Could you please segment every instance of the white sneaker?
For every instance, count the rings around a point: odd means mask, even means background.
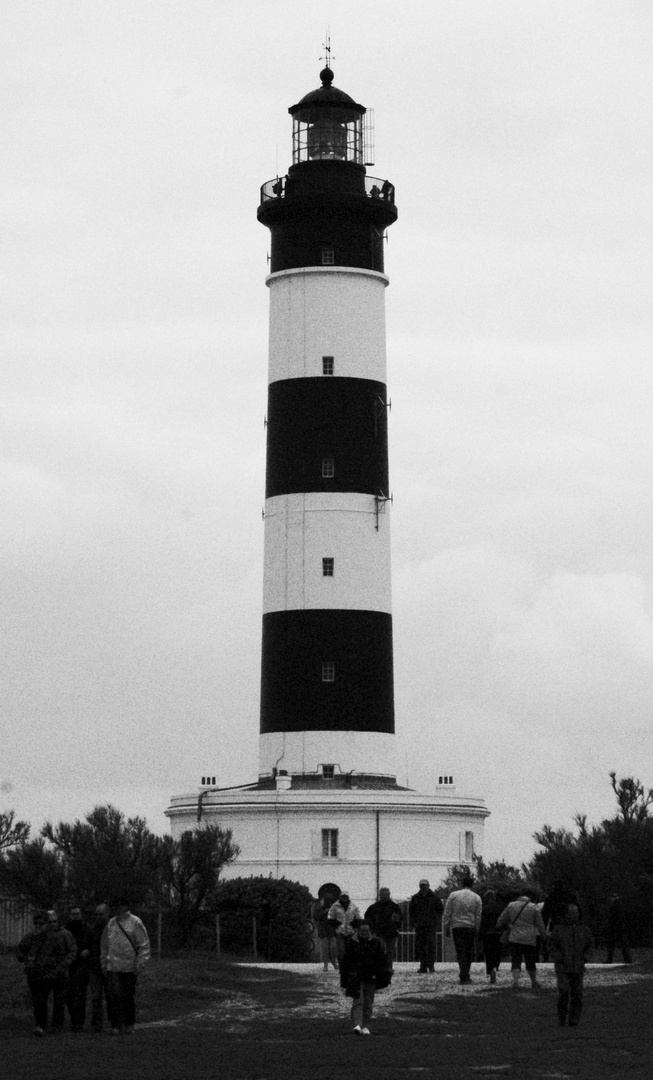
[[[356,1035],[360,1035],[362,1034],[362,1030],[360,1026],[361,1025],[357,1025],[352,1029],[352,1033]]]
[[[360,1034],[363,1035],[369,1035],[371,1034],[370,1030],[366,1027],[364,1027],[360,1029]]]

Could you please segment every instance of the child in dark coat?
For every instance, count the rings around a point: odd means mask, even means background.
[[[354,1035],[370,1035],[369,1024],[372,1018],[375,992],[390,985],[391,976],[382,944],[373,934],[368,922],[362,922],[354,936],[346,941],[344,954],[340,964],[340,981],[346,995],[353,998],[351,1013]]]

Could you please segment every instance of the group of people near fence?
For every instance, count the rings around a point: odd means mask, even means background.
[[[49,1026],[54,1034],[63,1031],[67,1010],[72,1032],[82,1032],[86,1021],[89,998],[91,1031],[101,1033],[106,1015],[111,1035],[132,1034],[135,1021],[135,999],[137,978],[150,957],[150,940],[143,922],[130,912],[128,898],[122,897],[117,900],[113,917],[107,904],[97,904],[90,919],[86,920],[81,907],[75,904],[69,908],[69,919],[62,925],[57,910],[36,910],[32,915],[33,929],[19,941],[15,955],[24,966],[34,1014],[34,1034],[41,1038],[47,1029],[49,1001],[53,1000]]]
[[[582,922],[577,897],[560,883],[544,902],[537,902],[537,895],[528,889],[508,903],[500,901],[495,890],[487,889],[482,898],[474,889],[471,875],[443,901],[431,888],[428,879],[422,879],[407,908],[415,937],[415,953],[419,975],[434,973],[438,927],[453,940],[461,985],[472,983],[471,968],[479,940],[482,944],[486,973],[490,984],[496,984],[499,967],[506,950],[510,957],[511,987],[519,988],[523,964],[533,989],[538,989],[537,964],[541,950],[554,965],[558,992],[557,1007],[559,1025],[577,1026],[582,1012],[584,971],[594,946],[591,930]],[[392,900],[389,888],[384,887],[363,915],[346,892],[337,897],[327,894],[319,899],[312,910],[324,972],[331,966],[340,972],[341,987],[352,1000],[351,1017],[355,1035],[369,1035],[375,993],[390,984],[403,915],[400,905]],[[616,897],[612,898],[609,918],[616,927],[608,946],[608,963],[611,959],[618,936],[628,963],[631,959],[623,930],[622,910]]]

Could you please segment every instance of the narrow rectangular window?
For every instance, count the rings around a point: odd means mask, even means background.
[[[334,374],[334,356],[323,356],[322,359],[323,371],[323,375],[328,375],[330,376]]]
[[[338,858],[338,829],[322,829],[322,858]]]
[[[334,576],[334,558],[330,557],[326,557],[322,559],[322,566],[323,576],[332,577]]]
[[[322,478],[333,478],[335,474],[335,465],[333,457],[324,457],[322,460]]]
[[[324,662],[322,665],[322,682],[335,682],[335,664],[332,662]]]
[[[322,265],[334,265],[335,261],[334,254],[334,248],[331,246],[326,246],[322,248]]]
[[[335,772],[335,764],[322,764],[322,770],[323,778],[327,778],[329,779],[334,778]]]
[[[465,861],[469,863],[473,860],[474,854],[474,835],[472,831],[465,831]]]

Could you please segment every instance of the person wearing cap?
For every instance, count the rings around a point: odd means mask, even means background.
[[[420,966],[418,970],[421,974],[434,971],[437,925],[443,911],[442,900],[431,890],[429,880],[424,878],[419,881],[419,891],[411,897],[409,908],[410,919],[415,932],[415,954]]]
[[[336,933],[338,964],[342,962],[346,941],[353,936],[357,928],[363,920],[359,910],[346,893],[341,893],[340,898],[329,907],[328,918]]]

